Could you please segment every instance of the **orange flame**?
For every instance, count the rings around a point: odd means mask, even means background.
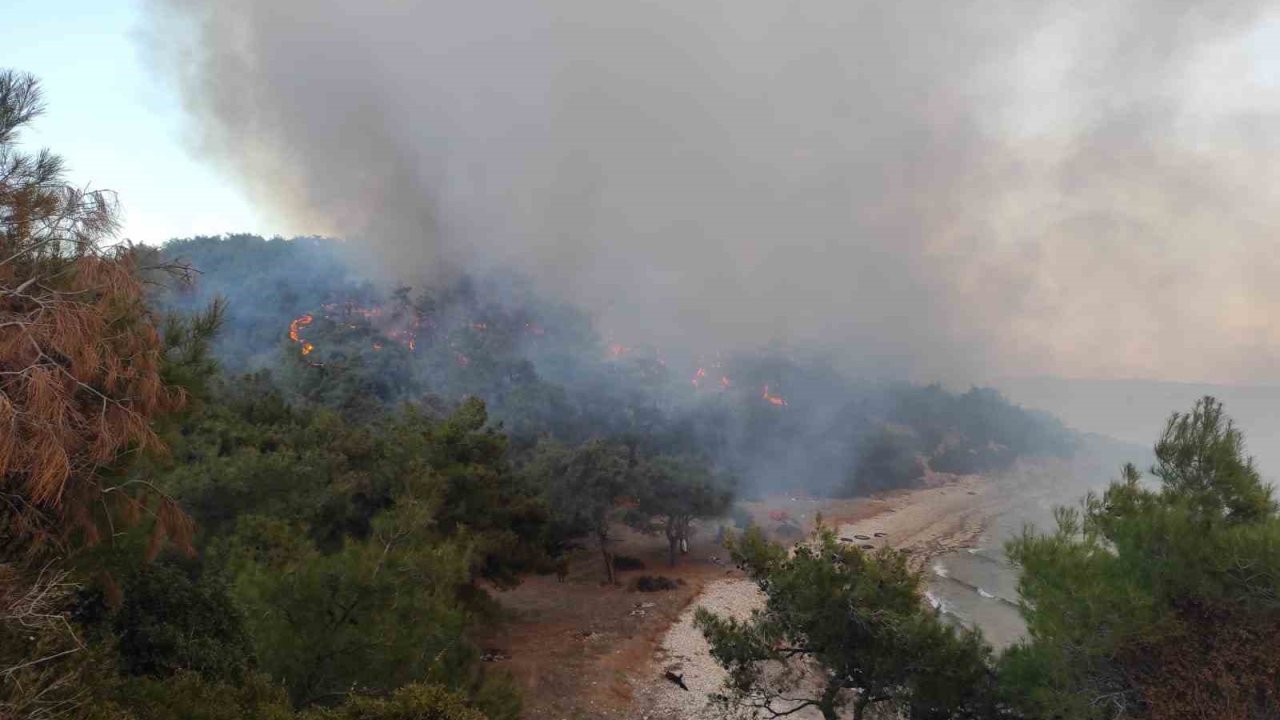
[[[613,344],[609,345],[609,354],[616,358],[626,354],[631,350],[627,347],[620,344]]]
[[[727,389],[730,387],[731,383],[727,376],[721,376],[720,383],[722,388]]]
[[[694,387],[700,387],[700,381],[705,378],[707,373],[705,369],[700,367],[697,370],[694,376],[691,381]]]
[[[288,335],[291,341],[301,345],[301,354],[304,356],[309,354],[314,349],[314,345],[301,339],[300,334],[301,329],[309,325],[314,321],[314,317],[310,314],[305,314],[295,319],[290,324]]]
[[[371,342],[372,351],[379,351],[385,348],[387,339],[415,352],[417,344],[417,333],[422,327],[430,325],[430,319],[419,317],[407,319],[392,315],[382,306],[362,306],[351,301],[325,303],[321,305],[325,318],[350,330],[360,330],[360,318],[372,325],[374,329],[380,331],[386,339]],[[315,348],[313,344],[302,339],[301,333],[304,328],[314,322],[314,316],[308,313],[295,319],[289,325],[289,338],[300,346],[300,351],[303,356],[310,354]],[[482,330],[487,327],[484,323],[476,323],[471,326]]]
[[[290,339],[294,342],[301,342],[299,332],[301,328],[311,324],[314,320],[313,316],[309,314],[305,314],[291,322],[289,332]]]
[[[779,406],[786,406],[787,402],[782,396],[770,393],[768,384],[766,385],[763,390],[761,397],[772,405]]]

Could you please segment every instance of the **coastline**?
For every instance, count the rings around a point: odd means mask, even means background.
[[[835,528],[839,537],[861,544],[886,545],[909,552],[916,569],[925,570],[938,556],[975,547],[1001,503],[994,481],[981,475],[932,477],[926,487],[884,493],[864,498],[833,500],[778,498],[749,504],[755,517],[767,516],[768,507],[791,507],[807,533],[815,526],[820,512],[823,524]],[[636,717],[652,720],[699,718],[714,720],[722,715],[707,704],[708,694],[719,691],[727,675],[710,655],[709,647],[692,621],[697,608],[741,619],[763,605],[764,597],[753,582],[736,573],[709,583],[688,605],[659,642],[646,675],[654,679],[636,694]],[[687,692],[662,679],[667,671],[681,674],[689,688]],[[793,717],[808,718],[802,711]]]

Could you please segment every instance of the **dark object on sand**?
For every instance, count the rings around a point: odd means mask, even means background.
[[[868,540],[871,538],[867,535],[862,534],[858,534],[853,537],[858,540]]]
[[[882,532],[876,532],[875,534],[874,532],[874,537],[879,538],[886,537],[888,533]]]
[[[678,580],[674,580],[665,576],[651,576],[645,575],[635,579],[632,586],[634,590],[642,592],[653,592],[673,590],[677,588],[683,582]]]
[[[685,683],[682,674],[678,675],[670,671],[665,671],[665,678],[669,681],[679,686],[685,691],[689,691],[689,689]]]
[[[840,541],[842,542],[846,542],[850,543],[854,541],[853,538],[845,537],[840,537]]]
[[[871,544],[864,544],[860,547],[865,550],[874,550],[875,546]]]

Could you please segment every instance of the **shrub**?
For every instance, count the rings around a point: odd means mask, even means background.
[[[338,708],[311,711],[303,715],[303,720],[487,720],[484,714],[468,706],[462,697],[438,685],[412,684],[400,688],[386,698],[353,697]]]
[[[108,608],[105,594],[101,589],[88,592],[81,597],[76,614],[79,621],[99,632],[109,632],[117,641],[120,658],[120,671],[126,674],[162,677],[185,671],[195,672],[211,680],[235,681],[242,677],[252,656],[251,643],[245,630],[242,615],[234,605],[225,586],[207,578],[192,579],[184,572],[166,564],[155,564],[136,568],[120,578],[123,591],[122,605],[113,611]]]
[[[925,467],[918,453],[918,440],[911,431],[885,426],[864,441],[852,480],[852,489],[856,492],[870,492],[914,486],[924,475]]]
[[[95,704],[85,716],[87,720],[291,720],[296,717],[290,708],[285,692],[260,676],[248,676],[244,682],[234,685],[209,681],[195,673],[181,672],[168,678],[138,677],[124,680],[115,687],[108,701]]]

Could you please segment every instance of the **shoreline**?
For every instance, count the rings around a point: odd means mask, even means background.
[[[992,480],[983,476],[930,477],[927,487],[889,492],[862,498],[829,500],[806,498],[774,498],[747,504],[758,519],[782,506],[792,511],[807,535],[815,527],[820,514],[823,524],[834,528],[843,541],[880,546],[887,545],[908,552],[916,569],[926,572],[928,564],[939,556],[976,546],[999,503]],[[764,604],[764,597],[753,582],[736,574],[709,583],[688,604],[661,639],[644,676],[653,679],[636,693],[635,716],[651,720],[674,720],[678,718],[720,718],[720,713],[707,706],[708,694],[719,691],[727,675],[710,655],[708,645],[692,622],[698,607],[742,620]],[[688,692],[662,679],[667,671],[683,675]],[[798,712],[795,718],[809,717]]]
[[[987,530],[998,503],[993,482],[984,476],[969,475],[929,487],[897,492],[886,498],[870,498],[885,506],[872,515],[836,519],[835,526],[840,537],[879,547],[885,545],[908,552],[918,570],[922,569],[934,558],[952,552],[974,547]],[[870,537],[862,540],[858,535]]]

